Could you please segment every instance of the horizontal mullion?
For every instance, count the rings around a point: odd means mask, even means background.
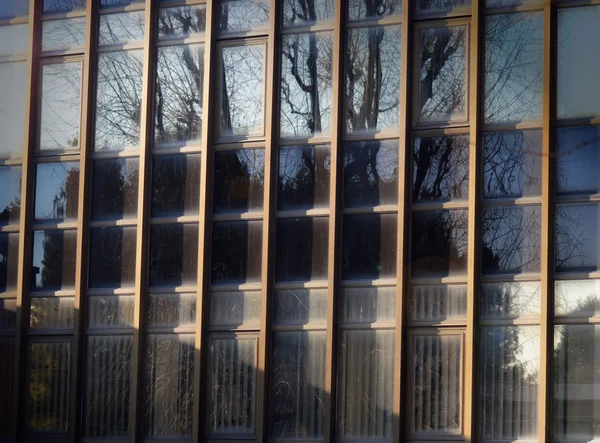
[[[486,16],[502,14],[518,13],[527,12],[532,12],[543,11],[544,7],[544,1],[532,1],[527,3],[516,5],[512,5],[492,7],[487,7],[484,12]]]
[[[314,280],[316,281],[298,282],[275,282],[272,287],[276,290],[297,289],[327,289],[328,285],[328,280]]]
[[[541,196],[533,196],[531,197],[507,198],[496,198],[482,199],[481,203],[483,207],[515,206],[534,205],[541,206],[542,202]]]
[[[130,147],[119,151],[95,151],[91,153],[92,160],[116,159],[117,158],[136,158],[140,156],[140,151],[139,147]]]
[[[149,335],[161,335],[170,334],[187,336],[191,336],[195,334],[195,324],[190,326],[166,327],[150,326],[146,327],[146,333]]]
[[[466,318],[461,320],[454,320],[432,321],[427,321],[407,320],[408,327],[417,328],[440,328],[449,327],[453,328],[462,327],[466,328]]]
[[[555,125],[557,128],[566,127],[579,126],[600,125],[600,115],[584,118],[576,118],[556,119]],[[591,0],[581,5],[582,6],[586,6],[594,4]],[[569,2],[569,6],[574,6],[571,4],[576,2]],[[600,1],[598,1],[596,4],[600,4]]]
[[[0,158],[0,166],[22,166],[22,157],[9,157],[7,158]]]
[[[310,209],[301,210],[303,209],[286,210],[282,210],[276,211],[276,218],[287,218],[310,217],[325,217],[329,216],[330,212],[329,208],[314,208]]]
[[[579,324],[583,325],[596,324],[600,324],[600,315],[584,317],[568,316],[560,316],[555,316],[553,320],[553,325],[575,325]]]
[[[42,151],[36,151],[35,162],[37,164],[49,163],[53,162],[74,161],[80,161],[80,153],[79,149],[73,149],[71,150]]]
[[[156,47],[162,47],[177,46],[197,44],[205,44],[205,34],[202,32],[189,37],[181,38],[171,38],[167,37],[159,38],[156,43]]]
[[[422,137],[433,137],[457,135],[469,135],[470,125],[466,122],[460,122],[462,123],[434,126],[436,125],[421,125],[417,126],[412,129],[412,138],[414,139]]]
[[[14,25],[17,24],[27,24],[29,20],[29,16],[28,15],[24,15],[24,16],[15,17],[10,19],[0,19],[0,26]]]
[[[400,135],[399,131],[390,131],[388,132],[369,132],[349,133],[345,133],[342,138],[342,142],[346,143],[351,142],[366,142],[370,141],[383,140],[392,140],[399,139]]]
[[[292,332],[296,331],[300,332],[305,331],[327,331],[327,323],[318,323],[314,323],[298,324],[293,324],[273,323],[271,327],[274,332]]]
[[[182,285],[178,286],[148,286],[147,291],[145,291],[151,295],[158,294],[185,294],[194,295],[198,292],[196,286],[186,285]]]
[[[311,145],[327,145],[331,143],[331,135],[324,135],[322,136],[298,137],[279,137],[277,141],[277,146],[288,146]]]
[[[51,50],[42,52],[39,57],[43,60],[49,58],[59,57],[80,56],[84,55],[84,48],[80,46],[59,50]]]
[[[71,11],[67,12],[51,13],[42,13],[41,18],[42,22],[48,21],[61,20],[72,18],[78,18],[76,17],[86,18],[86,12],[84,8],[79,10]]]
[[[0,232],[5,233],[19,233],[20,231],[20,227],[18,224],[14,224],[12,225],[0,226]]]
[[[137,227],[137,219],[133,218],[134,219],[129,219],[107,220],[97,220],[89,222],[90,228],[96,228],[119,227]]]
[[[395,287],[397,283],[396,278],[384,278],[380,279],[348,280],[344,280],[340,281],[340,287],[344,288],[346,287],[350,288],[379,287]]]
[[[25,54],[12,54],[14,55],[10,55],[0,56],[0,64],[4,63],[15,62],[26,62],[27,60],[27,55]]]
[[[99,46],[97,50],[98,53],[106,53],[126,51],[140,50],[144,50],[144,43],[143,39],[138,41],[130,42],[122,44],[115,44]]]
[[[461,201],[457,201],[435,202],[418,202],[410,204],[410,210],[413,212],[420,212],[436,210],[457,209],[469,209],[468,199]]]
[[[354,215],[373,214],[398,213],[398,205],[378,205],[380,206],[366,207],[359,207],[345,208],[341,210],[342,215]]]
[[[559,204],[576,203],[596,203],[600,202],[600,194],[584,194],[582,195],[564,195],[555,197],[555,203]]]
[[[383,322],[359,323],[347,322],[339,321],[339,329],[342,330],[396,330],[396,321]]]
[[[504,132],[524,130],[541,130],[542,126],[542,121],[525,121],[527,122],[507,123],[488,123],[483,125],[483,132]]]
[[[131,287],[113,288],[88,288],[86,291],[86,297],[94,297],[117,296],[134,296],[135,289],[132,285]]]
[[[32,291],[28,294],[30,299],[39,298],[66,297],[75,297],[75,290],[58,290],[56,291]]]
[[[16,299],[17,297],[17,291],[16,290],[12,291],[0,292],[0,299],[10,300],[11,299]]]
[[[107,8],[99,8],[97,12],[101,15],[113,14],[118,13],[136,11],[144,11],[145,7],[144,2],[140,2],[142,3],[137,3],[129,5],[109,7]],[[92,1],[94,0],[87,0]]]
[[[78,228],[79,224],[76,220],[72,222],[46,222],[40,223],[40,222],[32,224],[32,230],[36,231],[49,230],[74,230]]]
[[[93,328],[85,327],[85,336],[133,336],[134,330],[133,326],[129,327],[115,328]]]
[[[287,35],[304,34],[322,32],[333,32],[334,28],[334,25],[332,21],[323,21],[315,24],[309,25],[302,24],[296,25],[282,25],[280,32],[281,35]]]
[[[402,15],[403,14],[399,13],[394,15],[387,15],[381,18],[369,18],[353,20],[349,20],[346,22],[344,24],[347,29],[368,27],[375,26],[381,26],[398,24],[402,24]]]
[[[261,283],[241,283],[239,284],[216,284],[210,285],[209,289],[209,293],[229,292],[236,291],[259,291],[263,288]]]
[[[480,283],[491,283],[514,282],[539,282],[541,279],[541,275],[538,271],[537,273],[532,272],[532,273],[506,274],[482,274],[480,278]]]
[[[251,212],[229,213],[220,213],[212,215],[212,221],[215,222],[238,221],[249,220],[263,220],[263,211],[257,211],[255,212]]]
[[[213,152],[229,151],[233,150],[246,149],[264,149],[265,145],[265,141],[261,139],[249,139],[247,140],[225,140],[220,143],[215,143],[212,147]]]
[[[190,215],[186,216],[162,217],[149,217],[149,224],[152,225],[179,224],[196,224],[200,222],[200,217],[197,215]]]
[[[150,152],[154,155],[163,155],[178,154],[197,153],[201,153],[202,149],[201,145],[194,143],[185,143],[181,144],[177,143],[177,144],[162,145],[154,146]]]
[[[54,336],[52,337],[58,336],[62,337],[67,336],[74,336],[74,328],[36,328],[28,327],[25,334],[29,337],[33,337],[42,336],[44,337],[49,336]]]
[[[540,317],[523,317],[525,318],[503,319],[493,319],[479,318],[479,325],[482,327],[491,327],[514,326],[539,326],[541,323]]]
[[[591,271],[587,272],[554,272],[554,280],[562,281],[565,280],[579,280],[596,279],[600,279],[600,271]]]
[[[200,5],[206,5],[207,1],[208,0],[163,0],[163,2],[159,3],[158,6],[159,10],[165,8],[175,7],[179,6]]]
[[[462,284],[467,284],[467,274],[463,275],[455,276],[433,277],[409,277],[409,285],[413,286],[424,285]]]
[[[240,31],[236,32],[234,31],[221,33],[216,35],[216,40],[220,42],[223,41],[229,41],[242,40],[256,38],[262,38],[266,40],[269,32],[268,28],[263,28],[259,29],[246,31]]]

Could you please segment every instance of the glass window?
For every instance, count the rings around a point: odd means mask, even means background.
[[[5,332],[10,332],[14,331],[16,327],[17,311],[17,299],[12,299],[2,298],[0,301],[0,331]],[[0,343],[0,348],[2,347],[2,343]],[[0,387],[0,393],[2,390]],[[0,429],[2,428],[0,425]]]
[[[17,290],[18,261],[19,241],[19,233],[6,233],[0,232],[0,293]]]
[[[410,378],[411,416],[409,429],[411,434],[432,436],[442,434],[461,434],[462,384],[462,366],[463,338],[462,334],[455,334],[435,335],[417,334],[413,335],[410,343],[413,362]]]
[[[254,434],[255,430],[256,406],[256,378],[257,374],[256,363],[256,354],[257,344],[255,338],[221,338],[213,337],[210,341],[210,402],[208,422],[208,435],[219,435],[223,436],[239,434]]]
[[[350,20],[368,19],[377,18],[383,18],[384,16],[397,14],[401,12],[402,2],[401,0],[348,0],[348,8]]]
[[[396,276],[397,234],[397,214],[351,215],[343,217],[341,260],[342,264],[342,279],[368,279],[387,278]]]
[[[231,329],[241,326],[254,326],[258,329],[260,327],[261,295],[260,291],[240,291],[222,292],[220,291],[211,293],[210,302],[210,326]]]
[[[315,357],[326,355],[326,331],[301,332],[278,332],[274,334],[272,362],[270,419],[271,437],[277,439],[322,439],[324,434],[325,408],[327,401],[325,390],[325,359]]]
[[[275,277],[276,281],[305,281],[323,279],[327,279],[327,265],[329,221],[329,217],[318,217],[316,218],[288,218],[278,219],[276,225],[276,254]]]
[[[74,252],[76,249],[76,241],[77,234],[75,230],[47,230],[45,231],[35,231],[33,239],[33,256],[31,274],[31,286],[32,290],[50,290],[73,289],[75,282],[75,266],[76,258]]]
[[[0,194],[0,226],[11,224],[18,224],[20,220],[21,186],[21,180],[22,170],[21,166],[7,166],[5,167],[0,167],[0,188],[2,191]]]
[[[54,51],[67,50],[79,48],[83,51],[83,46],[85,42],[86,26],[86,18],[69,18],[71,19],[44,21],[42,27],[42,51]]]
[[[600,6],[594,5],[586,7],[562,9],[558,9],[557,62],[557,118],[577,118],[592,117],[600,114],[600,90],[597,86],[597,82],[600,75],[600,59],[590,52],[590,43],[600,41],[600,29],[597,25],[600,20]]]
[[[249,31],[258,29],[267,28],[269,21],[269,0],[221,0],[219,6],[218,21],[220,33]]]
[[[123,51],[104,53],[99,54],[98,61],[95,137],[95,151],[120,151],[128,147],[137,147],[139,143],[140,120],[141,116],[142,96],[143,50]]]
[[[469,170],[469,151],[470,145],[469,136],[460,136],[424,137],[415,139],[413,150],[413,168],[412,172],[413,180],[413,201],[436,200],[440,201],[459,200],[468,200]]]
[[[503,282],[499,283],[490,283],[481,285],[479,303],[479,318],[492,320],[497,319],[516,319],[522,317],[539,317],[541,304],[541,288],[539,282]]]
[[[15,24],[13,25],[4,25],[0,26],[0,56],[23,55],[23,56],[27,53],[28,43],[28,24]]]
[[[482,440],[502,441],[533,440],[537,439],[538,421],[538,403],[540,352],[540,326],[508,326],[506,327],[484,327],[481,331],[480,347],[479,392],[479,435]]]
[[[494,123],[501,122],[517,122],[541,119],[542,106],[543,52],[543,12],[493,15],[485,18],[484,95],[484,117],[486,122]]]
[[[14,18],[18,16],[27,16],[29,9],[29,0],[4,0],[0,6],[0,19],[10,19]]]
[[[467,285],[444,285],[411,285],[408,298],[408,315],[409,321],[416,322],[425,322],[434,323],[446,321],[466,321],[467,309]]]
[[[266,46],[262,44],[248,44],[241,46],[225,46],[221,48],[221,65],[220,124],[220,136],[249,136],[264,135],[264,83]]]
[[[554,297],[555,303],[555,316],[560,316],[579,317],[583,318],[595,316],[600,316],[600,280],[573,280],[571,281],[556,281]]]
[[[35,221],[48,221],[53,220],[60,221],[67,220],[72,221],[77,219],[78,211],[79,184],[80,172],[78,162],[60,162],[58,163],[41,163],[37,165],[36,170],[35,208],[34,215]]]
[[[159,39],[181,38],[185,38],[203,33],[206,26],[206,5],[191,5],[159,9],[158,18],[158,33]]]
[[[381,205],[397,204],[398,182],[398,140],[385,140],[383,141],[370,141],[346,143],[344,147],[344,160],[343,207],[369,207]]]
[[[598,173],[600,169],[600,128],[595,126],[582,127],[560,128],[557,132],[556,149],[557,153],[556,172],[556,189],[558,195],[591,194],[600,193],[600,177]]]
[[[144,39],[145,15],[144,11],[138,11],[134,12],[130,12],[114,14],[108,14],[100,15],[99,34],[99,45],[121,45],[137,41]]]
[[[100,0],[100,9],[104,8],[122,6],[126,6],[131,4],[142,3],[143,3],[147,0]]]
[[[88,328],[100,328],[104,329],[119,328],[129,328],[133,327],[133,323],[135,303],[133,296],[91,296],[87,298],[86,303],[88,307],[87,324]]]
[[[148,438],[192,436],[194,392],[194,364],[195,350],[194,335],[188,335],[163,334],[164,335],[149,335],[146,344],[146,382],[145,397],[146,397],[144,418],[145,426],[145,434]]]
[[[555,206],[555,234],[556,238],[555,251],[555,271],[581,271],[585,272],[596,271],[600,265],[600,256],[598,252],[598,228],[599,222],[598,213],[599,205],[594,203],[588,204],[561,204]]]
[[[394,359],[395,331],[358,330],[360,331],[341,331],[339,343],[338,390],[338,431],[341,439],[354,439],[369,440],[392,439],[393,425]]]
[[[399,106],[401,51],[401,31],[400,26],[358,28],[349,30],[347,39],[346,84],[346,107],[345,112],[346,132],[354,133],[392,130],[398,128],[399,118]]]
[[[328,33],[287,34],[282,37],[281,87],[280,98],[281,102],[280,127],[280,135],[284,137],[320,135],[330,133],[331,125],[331,109],[332,103],[331,86],[333,33]]]
[[[72,329],[74,326],[74,299],[71,297],[37,297],[31,298],[30,305],[30,328],[35,329]]]
[[[154,156],[152,176],[152,216],[172,216],[197,215],[199,207],[200,183],[200,154],[184,155]]]
[[[334,0],[316,0],[312,1],[298,0],[283,0],[283,26],[306,25],[315,24],[322,21],[328,21],[333,19],[334,9]]]
[[[131,387],[132,336],[92,336],[87,338],[85,399],[84,416],[84,436],[94,438],[125,437],[129,435],[130,425],[129,419]]]
[[[239,149],[241,150],[215,152],[214,161],[213,212],[229,212],[261,210],[263,206],[264,192],[264,179],[265,153],[264,149]]]
[[[326,323],[328,291],[325,289],[284,289],[286,290],[276,290],[273,298],[273,316],[272,320],[274,324],[301,325],[309,323]]]
[[[467,210],[440,210],[434,211],[415,212],[412,216],[411,241],[411,275],[415,277],[435,276],[439,277],[451,275],[466,275],[466,270],[468,250],[467,226],[468,228]]]
[[[20,157],[24,146],[25,120],[26,91],[27,79],[27,63],[23,62],[15,63],[0,63],[0,116],[0,137],[2,141],[0,145],[0,158],[13,157]]]
[[[349,323],[365,323],[367,324],[379,322],[394,322],[396,311],[396,287],[364,287],[362,288],[341,288],[341,301],[339,309],[339,316],[340,322]]]
[[[147,310],[147,325],[150,327],[171,327],[194,326],[196,321],[196,294],[150,294]]]
[[[483,163],[483,198],[515,198],[537,196],[541,196],[541,170],[542,156],[541,151],[542,137],[541,130],[531,131],[497,132],[484,134]]]
[[[80,10],[85,9],[86,4],[86,0],[43,0],[43,13],[63,13],[70,12],[76,10]]]
[[[155,114],[155,139],[157,144],[184,144],[188,142],[199,142],[201,136],[203,115],[202,102],[204,67],[204,45],[183,45],[179,46],[158,47],[158,51]]]
[[[221,222],[213,223],[212,238],[211,283],[232,283],[259,282],[261,278],[262,232],[262,221],[236,221],[234,222]]]
[[[467,61],[466,43],[468,35],[467,26],[453,26],[423,29],[419,30],[419,40],[420,54],[418,99],[419,121],[423,123],[467,121]]]
[[[108,288],[131,287],[135,285],[136,239],[136,227],[107,227],[105,228],[94,228],[90,230],[89,288]]]
[[[416,4],[417,13],[420,15],[431,14],[443,14],[459,10],[463,10],[466,12],[470,10],[471,0],[418,0]]]
[[[193,224],[152,225],[150,230],[149,279],[149,286],[172,285],[197,285],[198,251],[198,225]]]
[[[40,136],[40,151],[64,149],[77,149],[80,143],[79,137],[81,88],[82,78],[82,65],[80,61],[71,63],[48,64],[42,66],[42,78]]]
[[[43,432],[68,432],[70,406],[71,364],[70,358],[71,354],[71,348],[70,343],[34,343],[29,346],[29,363],[27,421],[28,430]]]
[[[139,160],[135,158],[121,158],[117,159],[95,160],[93,164],[92,181],[91,214],[93,219],[110,219],[133,218],[137,217],[138,184],[139,178]]]

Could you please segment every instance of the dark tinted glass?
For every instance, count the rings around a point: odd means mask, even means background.
[[[84,9],[86,4],[86,0],[43,0],[43,13],[64,12],[69,12],[75,10],[79,10]]]
[[[35,231],[33,239],[33,262],[31,272],[31,289],[48,290],[73,289],[75,282],[75,266],[76,258],[74,252],[76,249],[76,230],[70,230],[64,231],[60,230],[49,230],[45,231]]]
[[[77,217],[79,184],[79,162],[61,162],[59,163],[42,163],[37,165],[36,172],[36,185],[34,218],[38,221],[45,221],[54,220],[58,221],[69,220],[75,220]]]
[[[200,168],[200,154],[192,154],[188,155],[155,156],[153,160],[152,183],[152,216],[169,215],[173,216],[188,215],[197,215],[199,206]]]
[[[8,166],[4,167],[0,167],[0,188],[3,192],[0,192],[0,226],[10,224],[19,223],[21,198],[21,166]]]
[[[557,177],[556,185],[557,194],[562,195],[568,194],[593,193],[600,193],[600,176],[598,172],[600,168],[600,128],[595,126],[583,127],[562,128],[557,131],[556,147],[557,153],[556,173]]]
[[[97,160],[93,163],[91,210],[93,219],[114,219],[136,217],[137,213],[139,162],[137,158]]]
[[[276,237],[276,270],[275,277],[277,281],[304,281],[322,279],[327,279],[327,262],[329,219],[325,216],[315,218],[286,218],[277,220]]]
[[[341,258],[342,262],[342,279],[370,279],[394,277],[396,273],[397,235],[397,216],[394,214],[374,215],[365,215],[347,216],[343,217]]]
[[[17,289],[18,258],[19,244],[19,233],[4,233],[0,232],[0,293],[9,291],[13,291]]]
[[[563,204],[555,206],[555,233],[556,237],[555,252],[555,261],[556,271],[574,271],[589,272],[598,270],[600,266],[598,227],[599,219],[599,205],[595,203]]]
[[[136,242],[136,227],[112,227],[108,228],[92,228],[90,234],[89,287],[108,287],[117,288],[123,286],[133,286],[135,282]]]
[[[237,221],[235,222],[219,222],[213,224],[212,239],[211,277],[212,283],[239,283],[260,281],[261,275],[262,235],[262,221]]]
[[[198,226],[194,224],[171,224],[167,225],[155,225],[151,227],[150,232],[149,282],[150,286],[165,285],[196,285],[197,281],[198,239]]]
[[[319,21],[328,21],[333,19],[334,0],[314,0],[310,1],[302,0],[283,0],[283,22],[284,26],[303,25],[314,24]]]
[[[411,241],[411,276],[433,276],[466,275],[467,255],[467,229],[468,225],[467,210],[441,210],[437,211],[414,212],[412,216]]]
[[[468,199],[469,148],[470,144],[468,136],[447,136],[443,137],[429,137],[416,139],[413,148],[413,162],[412,166],[413,188],[413,201],[426,200],[464,200]]]
[[[347,143],[344,148],[344,185],[343,207],[367,207],[397,203],[398,181],[398,144],[396,140]]]
[[[370,18],[380,18],[387,15],[397,14],[401,12],[402,0],[348,0],[348,15],[351,20]]]
[[[279,153],[278,190],[278,209],[282,210],[289,209],[308,209],[316,207],[327,207],[329,202],[329,188],[330,154],[328,145],[317,145],[315,146],[297,146],[281,147]]]
[[[159,9],[158,28],[159,38],[163,39],[174,38],[184,38],[204,32],[206,25],[206,5],[191,5],[189,6],[183,6]],[[203,88],[199,88],[201,93]]]
[[[265,156],[264,149],[243,149],[232,151],[214,152],[214,174],[213,211],[218,212],[259,210],[263,207],[264,189],[264,176]]]

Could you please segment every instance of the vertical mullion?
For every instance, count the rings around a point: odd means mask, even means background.
[[[194,378],[193,390],[194,394],[193,425],[193,442],[199,442],[204,436],[206,402],[202,394],[208,385],[207,381],[210,375],[208,370],[209,348],[206,327],[209,318],[208,313],[210,300],[209,291],[210,259],[210,236],[212,184],[212,151],[210,147],[212,143],[214,125],[213,120],[214,88],[211,86],[217,83],[217,65],[215,56],[216,14],[217,7],[215,2],[208,1],[206,5],[206,19],[204,57],[204,73],[202,115],[201,167],[200,180],[200,194],[198,246],[198,271],[196,312]]]
[[[543,65],[542,158],[541,257],[541,284],[540,363],[538,423],[538,438],[540,442],[549,441],[552,435],[551,426],[552,397],[551,360],[553,349],[553,286],[552,281],[554,222],[553,214],[554,166],[553,156],[556,88],[555,76],[556,70],[556,9],[553,1],[547,0],[544,4],[544,60]]]
[[[134,327],[133,333],[131,387],[129,424],[130,430],[130,441],[134,443],[143,439],[143,422],[144,378],[143,374],[145,350],[144,326],[145,322],[145,305],[144,301],[147,296],[147,280],[149,237],[148,239],[149,223],[150,189],[150,173],[153,126],[153,107],[154,73],[156,63],[155,28],[157,0],[146,0],[145,9],[144,52],[144,64],[142,88],[142,101],[140,133],[139,180],[136,249]]]
[[[334,37],[332,77],[332,112],[330,185],[329,204],[328,269],[327,335],[326,344],[325,387],[326,402],[324,432],[324,443],[333,443],[336,439],[337,404],[336,385],[338,346],[338,326],[337,299],[339,291],[340,269],[338,264],[341,239],[341,201],[343,161],[343,148],[342,144],[343,128],[343,99],[345,35],[344,30],[344,19],[347,6],[347,0],[340,0],[335,2],[334,16]]]
[[[261,286],[261,306],[258,361],[257,368],[257,391],[256,432],[258,442],[267,441],[268,421],[268,410],[270,386],[269,377],[271,350],[270,344],[271,340],[270,322],[271,316],[271,304],[270,299],[272,290],[274,256],[275,252],[275,215],[276,203],[274,196],[276,191],[277,137],[278,108],[277,104],[279,49],[279,37],[280,7],[282,3],[280,0],[269,0],[269,9],[270,13],[267,49],[265,109],[265,161],[264,184],[264,210],[262,248]]]
[[[477,361],[476,357],[478,348],[477,319],[480,272],[480,251],[481,247],[480,222],[481,205],[480,200],[482,151],[481,146],[481,114],[483,98],[482,58],[483,48],[483,18],[484,0],[472,0],[472,15],[470,25],[468,76],[468,94],[470,130],[469,169],[469,187],[468,196],[469,200],[468,219],[467,302],[467,321],[465,339],[465,368],[463,393],[464,397],[463,418],[463,429],[466,442],[472,442],[477,440],[476,400],[477,396]]]
[[[29,309],[28,296],[30,288],[30,279],[32,248],[32,218],[34,199],[34,181],[35,171],[34,158],[36,147],[36,122],[37,108],[36,104],[40,93],[39,76],[39,57],[41,46],[41,18],[42,4],[41,0],[29,0],[27,74],[24,123],[25,133],[23,144],[21,187],[21,198],[19,228],[19,242],[16,310],[17,310],[15,333],[14,360],[13,407],[11,422],[12,440],[18,442],[24,431],[24,404],[27,397],[27,391],[25,381],[27,353],[26,332],[29,325]]]
[[[84,363],[83,358],[84,353],[85,313],[85,293],[87,285],[88,229],[88,219],[90,199],[90,188],[91,164],[90,155],[93,144],[93,134],[92,130],[94,114],[93,110],[93,86],[95,77],[96,57],[96,28],[98,8],[96,2],[88,1],[86,7],[86,30],[83,65],[81,112],[80,118],[81,124],[80,170],[78,204],[78,222],[76,260],[75,293],[74,302],[74,334],[72,346],[72,368],[70,409],[72,441],[78,441],[81,427],[81,398],[83,398]]]

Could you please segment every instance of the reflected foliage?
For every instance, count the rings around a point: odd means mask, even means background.
[[[223,212],[261,210],[263,206],[264,192],[264,178],[265,156],[264,149],[240,149],[242,150],[216,152],[214,156],[214,171],[213,208],[214,212]]]
[[[152,216],[169,216],[197,215],[199,206],[200,166],[200,154],[195,154],[184,155],[155,156],[153,161],[152,180]]]
[[[135,285],[136,239],[136,227],[108,227],[106,228],[93,228],[90,232],[89,282],[89,287],[93,288],[104,287],[108,288],[131,287]]]
[[[437,14],[447,12],[451,12],[456,9],[457,10],[465,9],[466,8],[470,8],[471,4],[471,0],[418,0],[416,6],[417,13],[425,15],[426,14]]]
[[[76,258],[74,252],[76,249],[76,231],[72,230],[63,231],[61,230],[48,230],[44,231],[35,231],[33,241],[33,265],[31,271],[31,289],[48,290],[73,289],[75,282],[75,270]]]
[[[334,12],[334,0],[283,0],[283,22],[284,26],[304,25],[314,24],[318,22],[332,20]]]
[[[42,25],[42,51],[52,51],[73,49],[78,47],[82,50],[85,42],[86,28],[86,18],[69,18],[71,19],[60,20],[44,21]]]
[[[99,45],[121,45],[136,41],[140,41],[144,39],[145,17],[144,11],[129,12],[114,14],[105,14],[99,16]]]
[[[219,33],[249,31],[266,27],[269,22],[269,0],[221,0],[219,7],[218,17]]]
[[[135,158],[95,160],[93,164],[92,181],[91,215],[93,219],[115,219],[137,217],[137,208],[139,172],[139,160]]]
[[[541,287],[539,282],[503,282],[501,283],[492,283],[482,284],[480,289],[479,306],[479,316],[483,319],[512,319],[532,317],[539,317],[541,305]]]
[[[34,219],[37,221],[48,221],[53,220],[57,221],[72,220],[76,219],[78,214],[78,201],[80,170],[78,162],[62,162],[58,163],[41,163],[37,165],[36,172],[36,186]]]
[[[158,31],[159,39],[176,38],[184,38],[204,32],[206,25],[206,5],[193,5],[159,9],[158,18]]]
[[[36,297],[30,299],[29,326],[33,329],[72,329],[74,326],[74,299],[71,297]]]
[[[555,281],[555,290],[554,294],[555,306],[555,316],[586,317],[590,317],[600,315],[600,280],[573,280],[569,281]]]
[[[402,2],[401,0],[348,0],[348,11],[350,20],[356,20],[370,18],[383,18],[384,16],[397,14],[401,12]]]

